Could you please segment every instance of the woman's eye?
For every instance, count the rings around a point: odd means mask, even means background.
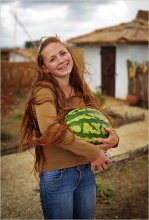
[[[60,54],[64,55],[68,52],[65,51]]]
[[[56,59],[53,58],[49,61],[52,62]]]

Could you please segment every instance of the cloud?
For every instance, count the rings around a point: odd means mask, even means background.
[[[30,40],[28,35],[25,32],[21,26],[14,17],[14,13],[21,23],[30,35],[33,40],[37,40],[44,36],[57,34],[58,35],[65,39],[88,33],[93,30],[129,21],[135,18],[137,13],[138,9],[142,9],[149,10],[149,4],[147,0],[92,0],[58,0],[53,1],[43,0],[1,0],[1,40],[0,45],[3,46],[13,47],[14,46],[23,46],[25,41]]]
[[[103,27],[108,26],[115,25],[121,22],[126,20],[126,16],[125,15],[128,9],[127,5],[122,1],[118,0],[120,1],[115,2],[115,4],[104,5],[98,6],[96,13],[94,16],[94,20],[98,20],[98,27],[102,28]],[[106,13],[103,13],[104,12]]]

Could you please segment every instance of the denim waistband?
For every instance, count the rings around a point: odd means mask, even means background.
[[[53,172],[62,171],[74,169],[78,169],[78,170],[87,168],[91,167],[91,165],[89,162],[88,164],[78,165],[71,167],[66,168],[62,168],[54,170],[44,171],[40,173],[40,177],[45,174],[49,172]]]
[[[88,164],[78,165],[73,167],[67,168],[66,169],[76,168],[79,169],[89,167],[92,165],[89,163]]]

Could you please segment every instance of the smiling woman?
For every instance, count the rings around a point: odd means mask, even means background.
[[[64,119],[67,113],[76,108],[90,107],[102,111],[109,121],[111,121],[110,117],[101,109],[98,102],[91,92],[83,77],[82,71],[77,64],[72,53],[70,48],[66,45],[57,37],[47,37],[40,45],[37,56],[37,79],[33,84],[26,106],[21,128],[21,137],[20,147],[25,145],[29,148],[35,145],[35,161],[34,170],[39,174],[40,180],[40,196],[44,217],[46,219],[94,219],[94,215],[96,204],[96,189],[95,176],[91,169],[96,167],[102,171],[106,169],[111,164],[111,160],[105,156],[104,152],[118,143],[118,137],[114,131],[109,129],[109,137],[104,139],[104,143],[99,140],[102,146],[89,143],[72,133],[68,128]]]

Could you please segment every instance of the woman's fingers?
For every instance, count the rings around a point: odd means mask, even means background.
[[[100,171],[104,171],[104,168],[100,165],[97,166]]]
[[[109,134],[110,135],[106,138],[95,138],[94,140],[100,144],[100,148],[104,150],[107,150],[113,147],[117,144],[119,140],[118,136],[114,130],[109,128],[105,128]]]
[[[109,128],[105,128],[105,130],[110,134],[108,135],[115,133],[116,133],[114,129]]]
[[[108,167],[106,163],[101,164],[103,165],[95,165],[97,166],[91,165],[92,172],[93,171],[95,171],[96,167],[101,171],[103,171],[107,169]]]
[[[99,144],[100,148],[104,150],[108,150],[110,148],[109,145],[110,143],[108,138],[104,139],[100,138],[96,138],[96,141],[100,143]]]
[[[105,164],[107,163],[103,163],[101,166],[103,170],[105,170],[109,167]]]
[[[93,172],[96,168],[96,167],[101,171],[106,170],[108,167],[109,166],[113,163],[112,162],[108,157],[106,157],[103,150],[101,150],[101,152],[99,156],[95,161],[91,163],[91,168]]]
[[[107,156],[107,159],[105,163],[109,166],[109,165],[113,165],[112,164],[111,158],[110,160]]]
[[[93,140],[99,143],[102,143],[106,140],[103,138],[96,138]]]

